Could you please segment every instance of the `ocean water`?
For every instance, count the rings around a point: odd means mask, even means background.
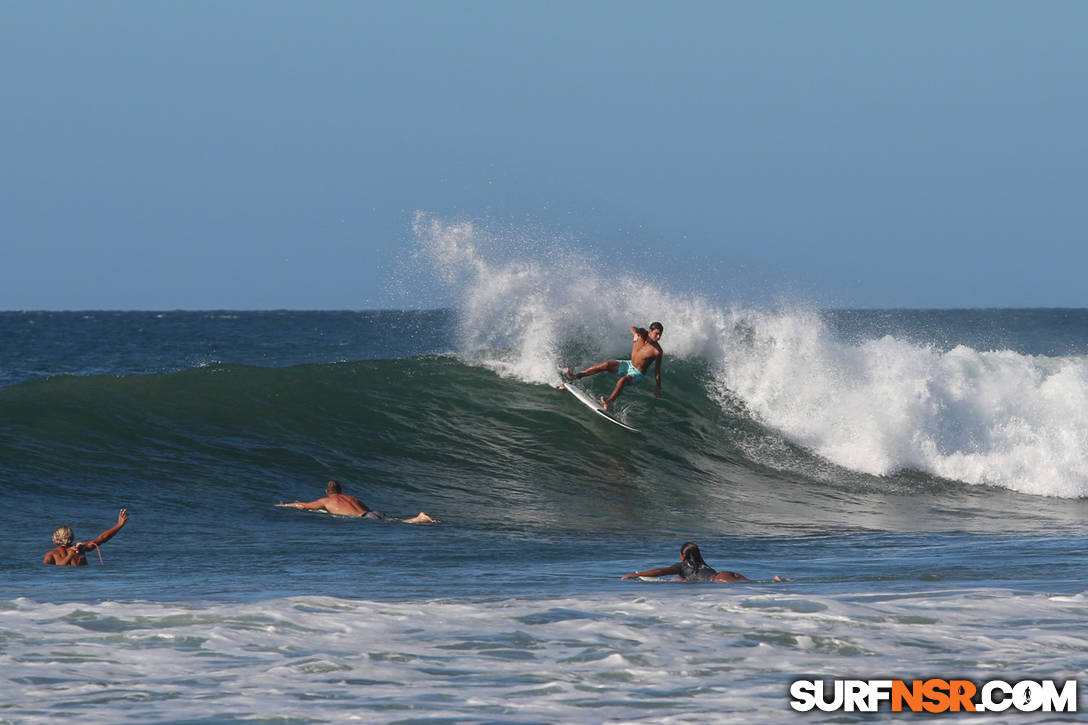
[[[491,255],[472,227],[420,219],[419,242],[458,302],[452,310],[356,312],[0,312],[0,525],[8,538],[0,578],[0,722],[331,722],[782,722],[790,719],[788,684],[796,678],[1083,679],[1088,655],[1088,310],[846,311],[716,305],[700,295],[663,290],[632,275],[594,276],[590,260]],[[664,322],[663,398],[647,382],[622,396],[622,415],[643,432],[631,434],[593,415],[554,385],[557,364],[581,365],[629,353],[628,325]],[[373,507],[400,516],[427,510],[442,523],[422,526],[356,520],[274,507],[278,501],[317,499],[330,477]],[[697,541],[711,566],[739,571],[755,581],[713,585],[619,580],[625,572],[674,563],[685,540]],[[42,566],[54,527],[68,523],[85,540],[113,525],[120,507],[130,510],[131,522],[82,569]],[[892,720],[892,716],[808,713],[816,721]],[[1032,721],[1033,715],[962,715],[971,722]],[[587,383],[604,392],[615,382],[604,374]]]

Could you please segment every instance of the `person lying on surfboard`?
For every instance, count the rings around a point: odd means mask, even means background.
[[[84,552],[96,548],[105,543],[118,533],[128,520],[128,512],[123,508],[119,510],[118,523],[91,541],[74,543],[74,534],[70,526],[60,526],[53,532],[53,542],[58,546],[45,554],[43,563],[51,565],[64,565],[77,566],[88,565]]]
[[[620,395],[626,386],[640,383],[646,374],[651,363],[655,366],[656,387],[654,393],[656,397],[661,397],[661,365],[663,353],[658,341],[663,333],[663,325],[659,322],[653,322],[648,329],[631,326],[630,330],[633,336],[633,346],[630,360],[609,360],[593,365],[578,373],[573,373],[570,368],[563,369],[563,376],[568,380],[576,380],[606,371],[620,376],[610,397],[600,396],[602,409],[608,411],[611,403]]]
[[[276,506],[294,508],[304,510],[324,510],[333,514],[355,516],[386,521],[396,521],[413,524],[422,523],[436,523],[435,519],[421,511],[416,516],[399,519],[371,509],[357,498],[353,496],[343,494],[339,482],[332,480],[326,485],[326,496],[311,502],[304,502],[280,503]]]
[[[673,565],[625,574],[620,578],[624,580],[642,577],[658,577],[674,575],[679,577],[682,582],[725,582],[752,581],[738,572],[724,571],[718,571],[706,564],[697,545],[693,542],[686,542],[681,548],[681,561]],[[783,581],[781,577],[776,575],[773,581]]]

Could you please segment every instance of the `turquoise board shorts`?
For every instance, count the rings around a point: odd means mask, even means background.
[[[621,377],[629,375],[632,377],[630,384],[638,384],[643,380],[644,374],[628,360],[620,360],[617,374]]]

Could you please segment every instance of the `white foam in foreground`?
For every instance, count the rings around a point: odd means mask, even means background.
[[[22,723],[66,719],[93,722],[193,721],[268,718],[304,721],[356,720],[369,723],[432,718],[512,722],[600,722],[605,721],[777,723],[789,719],[787,683],[799,677],[966,677],[974,680],[1080,677],[1088,650],[1088,601],[1082,596],[1021,595],[1002,590],[971,590],[829,596],[804,594],[790,588],[706,588],[642,586],[638,593],[590,598],[398,603],[303,597],[253,603],[159,604],[145,602],[53,605],[17,600],[0,604],[0,716]],[[982,715],[971,722],[994,722]]]

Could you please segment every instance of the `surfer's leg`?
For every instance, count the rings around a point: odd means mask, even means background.
[[[607,398],[601,396],[602,407],[605,411],[609,410],[610,405],[621,393],[623,389],[633,378],[629,375],[625,375],[619,379],[611,395]]]
[[[437,523],[437,521],[421,510],[416,516],[400,520],[404,523],[414,524],[421,523]]]
[[[615,374],[619,368],[619,361],[615,360],[609,360],[586,368],[585,370],[575,374],[575,378],[580,379],[584,377],[591,376],[601,372],[609,372]]]
[[[714,576],[713,581],[718,582],[727,582],[750,581],[748,578],[736,572],[726,571],[720,571]]]
[[[372,510],[370,510],[365,513],[361,517],[371,519],[382,521],[393,521],[394,519],[388,515],[384,513]]]

